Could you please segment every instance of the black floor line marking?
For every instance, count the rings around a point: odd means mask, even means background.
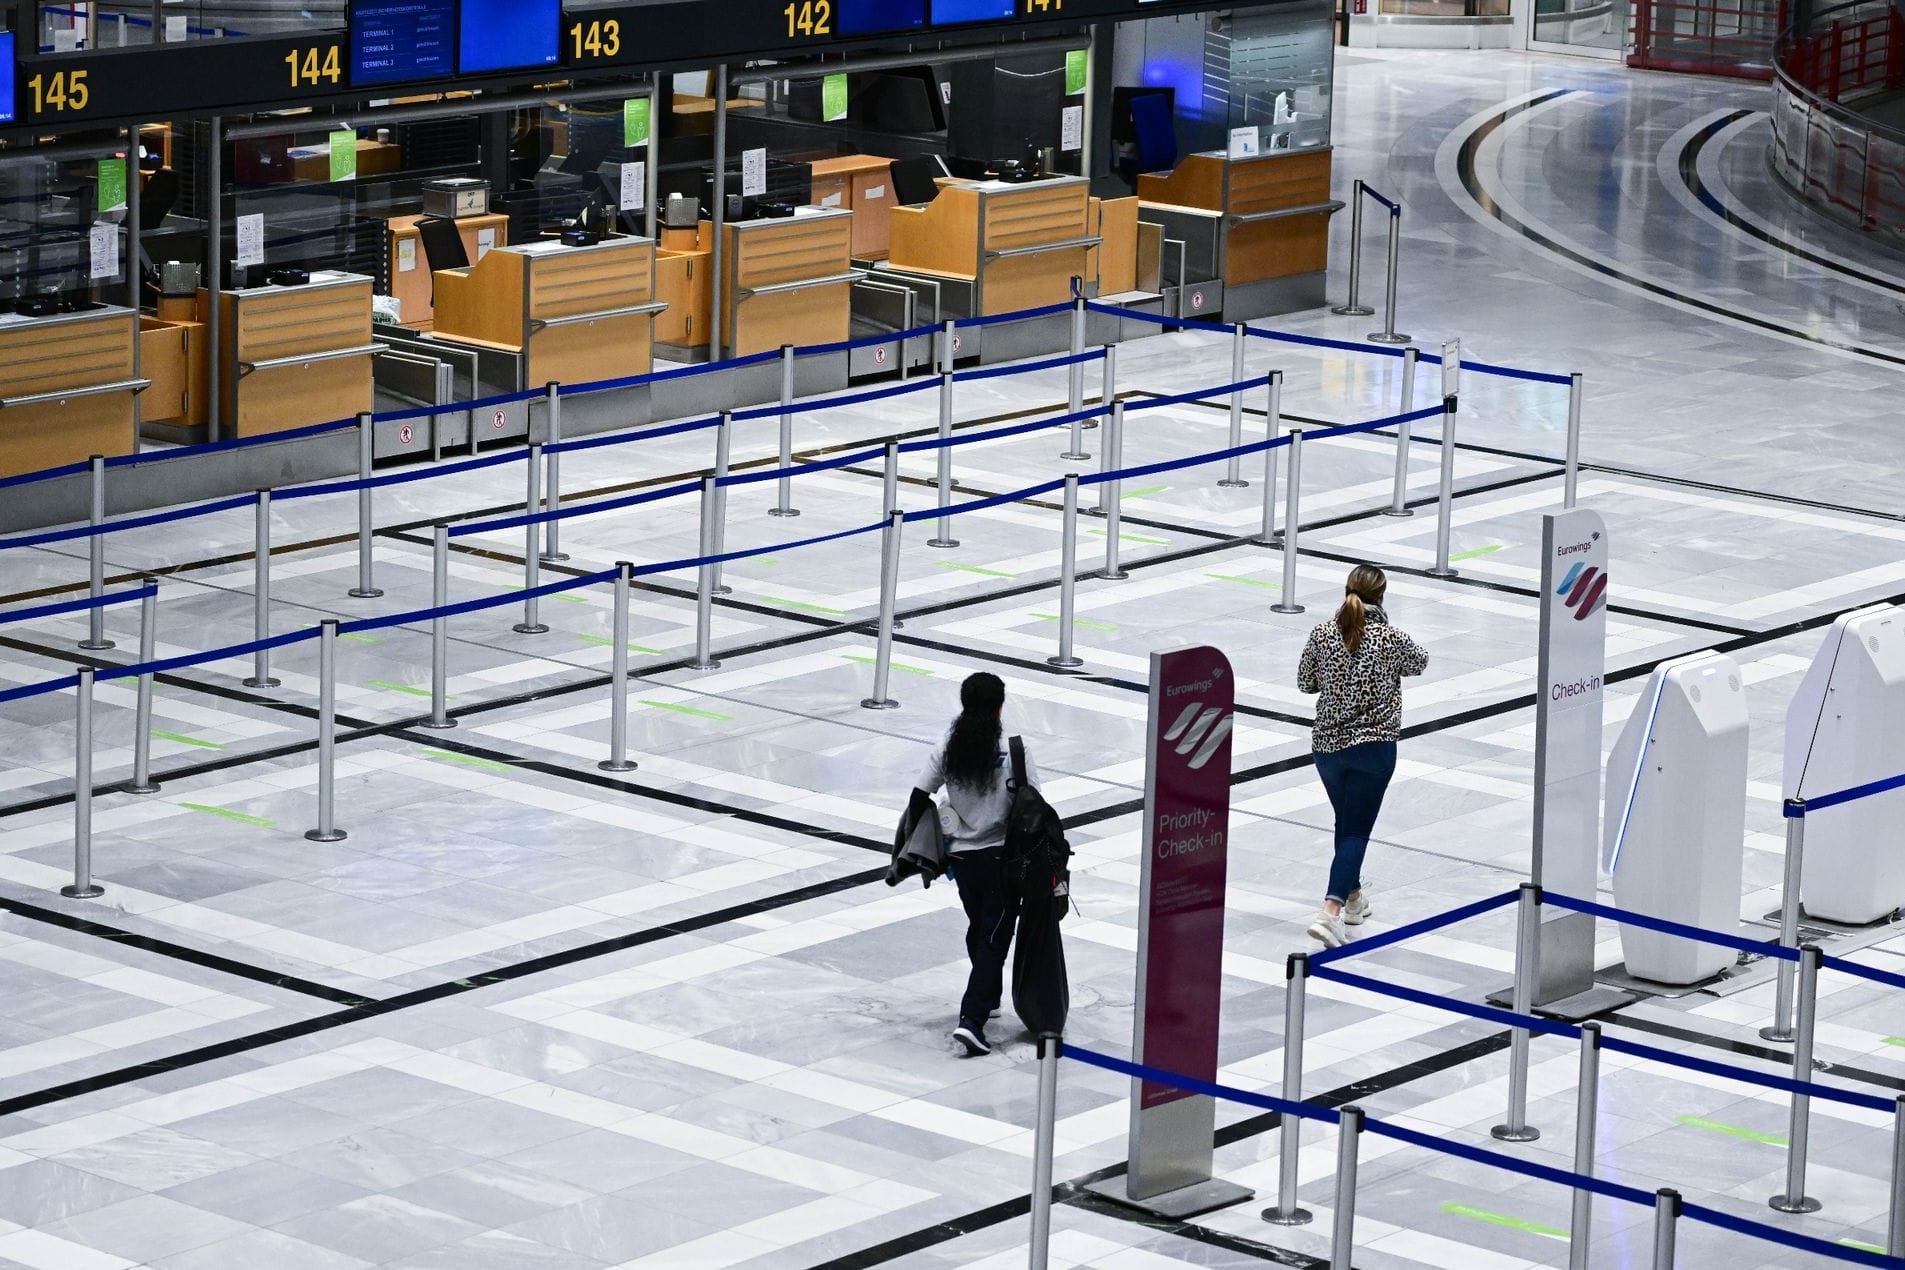
[[[1767,1060],[1784,1068],[1783,1075],[1790,1075],[1793,1060],[1791,1051],[1742,1040],[1718,1036],[1648,1017],[1632,1017],[1615,1015],[1609,1017],[1623,1026],[1725,1052]],[[1854,1082],[1872,1085],[1895,1092],[1905,1092],[1905,1076],[1875,1071],[1842,1063],[1828,1062],[1820,1070]]]
[[[1480,184],[1476,160],[1483,143],[1516,116],[1563,97],[1576,95],[1577,90],[1561,88],[1504,108],[1483,123],[1462,143],[1457,156],[1457,174],[1465,190],[1479,210],[1531,243],[1603,277],[1694,310],[1775,335],[1841,351],[1868,360],[1894,366],[1905,366],[1905,355],[1831,339],[1760,316],[1740,311],[1644,278],[1595,259],[1526,224],[1500,207]]]

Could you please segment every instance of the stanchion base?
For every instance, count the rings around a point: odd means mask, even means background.
[[[1300,604],[1290,604],[1280,603],[1271,607],[1272,612],[1291,615],[1300,614],[1306,611],[1304,606]]]
[[[385,594],[384,590],[376,588],[363,589],[359,588],[353,588],[347,594],[352,598],[363,599],[382,598]]]
[[[1313,1212],[1299,1207],[1286,1210],[1275,1207],[1264,1209],[1261,1219],[1268,1223],[1281,1226],[1294,1226],[1310,1224],[1313,1220]]]
[[[719,659],[710,659],[706,661],[694,661],[689,664],[689,669],[700,671],[719,669],[722,663]]]
[[[1107,516],[1106,508],[1100,507],[1091,508],[1083,509],[1083,514],[1089,516],[1103,518]]]
[[[1123,569],[1113,570],[1100,570],[1095,576],[1105,580],[1127,580],[1131,575]]]
[[[791,508],[782,508],[777,507],[769,509],[767,514],[771,517],[782,518],[792,518],[799,517],[801,514],[799,510]]]
[[[1784,1029],[1769,1026],[1759,1029],[1758,1034],[1764,1040],[1782,1043],[1792,1043],[1795,1039],[1795,1031],[1789,1027]]]
[[[871,698],[862,699],[861,706],[866,709],[873,710],[889,710],[898,708],[899,704],[897,700],[891,699],[882,700]]]
[[[1096,429],[1100,426],[1097,420],[1085,420],[1081,422],[1082,430],[1088,431]]]
[[[1122,1176],[1087,1184],[1086,1189],[1092,1193],[1125,1208],[1175,1221],[1181,1221],[1255,1199],[1254,1191],[1220,1179],[1208,1179],[1142,1198],[1134,1198],[1128,1193],[1129,1179]]]
[[[1391,509],[1384,509],[1381,514],[1392,517],[1399,518],[1413,517],[1415,513],[1414,509],[1407,508],[1399,509],[1389,508]]]
[[[1078,462],[1088,461],[1092,457],[1090,454],[1082,452],[1062,452],[1058,457],[1065,461]]]
[[[1236,489],[1249,488],[1251,483],[1247,480],[1239,479],[1223,479],[1218,482],[1218,488],[1231,488]]]
[[[597,764],[599,769],[608,772],[625,772],[637,770],[638,766],[637,762],[626,760],[619,761],[605,760]]]
[[[538,558],[541,563],[560,563],[569,561],[571,557],[568,553],[559,552],[555,553],[541,553]]]
[[[113,649],[116,645],[113,641],[108,640],[96,641],[86,640],[78,643],[76,647],[88,651],[101,651]]]
[[[270,689],[282,686],[281,681],[275,678],[266,678],[262,679],[251,677],[242,681],[242,686],[255,689]]]
[[[457,719],[446,719],[440,722],[427,720],[417,726],[429,730],[448,730],[456,728],[458,724]]]
[[[1405,345],[1411,342],[1413,338],[1411,335],[1385,332],[1376,332],[1368,334],[1367,339],[1371,342],[1388,345]]]
[[[148,782],[141,784],[128,784],[124,788],[127,792],[144,795],[159,792],[160,786],[155,782]]]
[[[1821,1210],[1822,1205],[1817,1199],[1802,1196],[1796,1202],[1783,1195],[1777,1195],[1768,1200],[1769,1207],[1783,1213],[1799,1215],[1815,1213]]]
[[[1497,1125],[1490,1130],[1491,1136],[1496,1140],[1515,1143],[1531,1142],[1539,1139],[1541,1131],[1531,1126],[1514,1127],[1507,1125]]]
[[[1374,316],[1373,308],[1359,304],[1332,307],[1330,313],[1341,316]]]
[[[712,590],[712,594],[717,595],[731,595],[734,589],[730,586],[724,584],[715,586]]]
[[[327,832],[314,829],[303,834],[306,840],[319,843],[332,843],[342,841],[348,838],[347,832],[340,829],[334,829]]]
[[[63,897],[78,899],[88,899],[97,898],[103,895],[104,888],[97,884],[89,884],[85,886],[68,885],[60,887],[60,893]]]
[[[1083,666],[1083,660],[1077,657],[1068,657],[1054,656],[1046,659],[1048,665],[1058,668],[1071,669]]]
[[[526,623],[517,623],[511,629],[517,633],[527,635],[536,635],[546,633],[551,629],[546,625],[539,623],[532,624]]]
[[[931,548],[944,549],[950,549],[960,547],[960,540],[935,538],[928,541],[927,545]]]
[[[1427,576],[1440,579],[1453,579],[1460,576],[1460,572],[1452,568],[1445,569],[1433,567],[1426,571]]]

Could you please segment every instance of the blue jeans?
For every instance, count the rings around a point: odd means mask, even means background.
[[[1316,752],[1314,761],[1335,813],[1335,848],[1326,897],[1343,904],[1361,888],[1361,871],[1370,838],[1397,761],[1396,742],[1367,742],[1334,752]]]

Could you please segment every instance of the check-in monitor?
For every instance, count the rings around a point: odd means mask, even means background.
[[[932,25],[939,26],[994,21],[1011,20],[1017,16],[1017,0],[932,0]]]
[[[852,36],[891,33],[924,28],[926,24],[926,0],[838,0],[838,28],[841,35]]]
[[[0,124],[11,123],[15,120],[15,47],[13,33],[0,32]]]
[[[456,0],[356,0],[351,9],[350,28],[352,57],[351,82],[355,86],[448,77],[455,75],[456,27]]]
[[[467,74],[506,70],[526,69],[555,64],[559,61],[560,0],[462,0],[460,8],[459,73]]]

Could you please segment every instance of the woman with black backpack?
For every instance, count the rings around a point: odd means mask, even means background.
[[[999,676],[983,672],[969,676],[961,686],[961,710],[944,740],[934,751],[915,787],[928,798],[946,790],[946,802],[940,813],[950,866],[968,921],[966,940],[971,969],[953,1038],[971,1057],[992,1051],[985,1034],[988,1020],[998,1015],[1004,984],[1004,968],[1020,912],[1020,897],[1009,884],[1003,853],[1015,786],[1008,773],[1013,759],[1000,722],[1006,689]],[[1024,757],[1025,781],[1036,785],[1036,771],[1028,754]]]

